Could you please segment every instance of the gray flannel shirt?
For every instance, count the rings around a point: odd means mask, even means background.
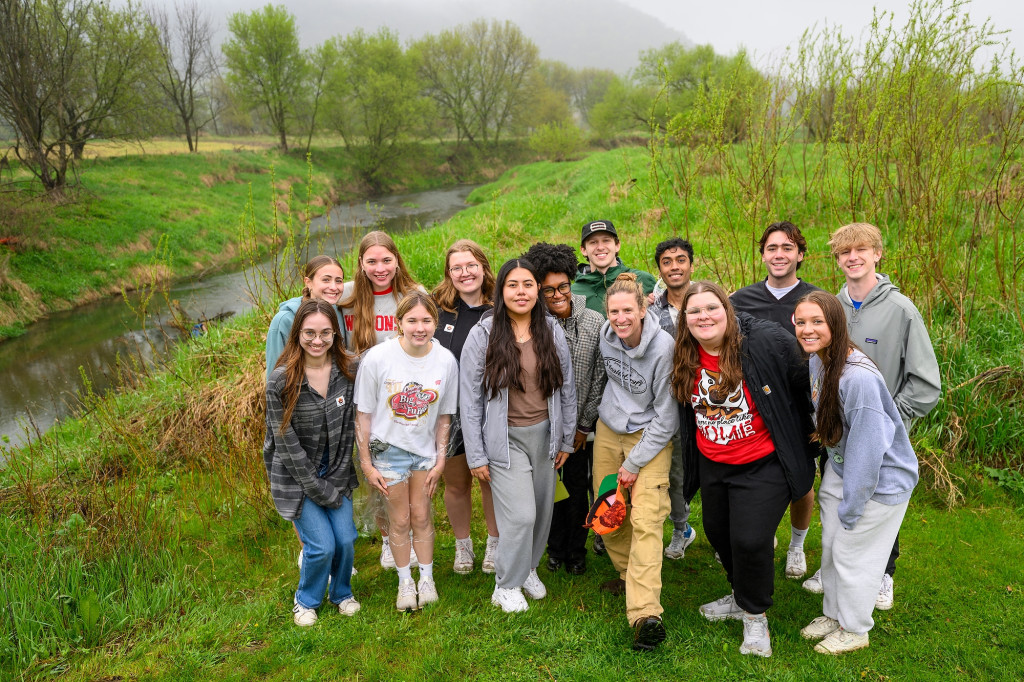
[[[266,434],[263,454],[275,507],[284,519],[293,520],[300,518],[303,500],[307,496],[320,507],[335,509],[341,505],[343,497],[349,497],[358,484],[353,458],[355,404],[353,397],[354,385],[334,365],[330,376],[326,398],[313,391],[304,378],[288,426],[281,433],[280,426],[284,411],[281,395],[285,380],[285,367],[278,367],[272,372],[267,384]],[[329,443],[329,457],[326,471],[321,478],[318,473],[324,450]]]
[[[586,296],[573,293],[571,306],[572,311],[569,317],[565,319],[555,318],[565,333],[570,350],[575,382],[577,405],[577,430],[583,432],[591,432],[598,417],[598,409],[606,381],[605,369],[599,346],[601,328],[605,320],[602,315],[586,307]]]
[[[670,310],[671,306],[667,299],[667,290],[660,290],[656,288],[655,293],[656,297],[650,308],[658,318],[661,328],[671,335],[674,341],[677,333],[677,324],[673,322]]]

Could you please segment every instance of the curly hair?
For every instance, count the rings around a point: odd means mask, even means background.
[[[566,275],[570,282],[574,281],[577,273],[578,262],[575,251],[572,247],[562,244],[557,245],[544,242],[537,242],[521,257],[534,265],[538,282],[542,281],[552,272]]]

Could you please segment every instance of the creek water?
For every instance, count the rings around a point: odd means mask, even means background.
[[[149,319],[144,324],[122,298],[111,298],[49,316],[31,326],[24,335],[0,344],[0,449],[21,445],[52,427],[59,420],[75,413],[86,376],[97,394],[108,390],[115,384],[117,357],[132,355],[153,363],[179,336],[169,328],[166,300],[178,301],[191,320],[241,313],[254,307],[249,290],[258,279],[252,268],[214,274],[171,286],[168,296],[153,295],[149,307]],[[383,197],[363,203],[336,207],[328,217],[312,221],[310,244],[301,261],[318,252],[341,256],[354,247],[365,232],[378,228],[394,234],[425,228],[449,218],[467,206],[465,201],[473,186],[458,187]],[[273,259],[256,267],[262,271],[274,265]]]

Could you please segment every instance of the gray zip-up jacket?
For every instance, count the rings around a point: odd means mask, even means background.
[[[669,442],[679,427],[679,407],[673,396],[671,385],[674,345],[672,337],[660,327],[658,318],[652,310],[648,309],[643,325],[640,342],[633,348],[626,348],[607,321],[602,328],[600,345],[607,376],[607,381],[599,411],[601,420],[615,433],[624,434],[644,430],[641,439],[632,449],[622,465],[625,469],[635,474],[658,454]]]
[[[503,388],[493,400],[484,386],[484,373],[486,354],[494,317],[482,319],[471,331],[463,347],[460,366],[459,412],[466,447],[467,467],[472,468],[488,465],[510,468],[508,437],[508,390]],[[559,451],[572,453],[576,426],[576,395],[570,351],[563,330],[549,315],[545,320],[551,328],[563,375],[562,385],[547,400],[550,429],[549,459],[554,459]]]
[[[855,309],[845,283],[838,294],[847,318],[850,338],[875,364],[880,372],[908,431],[913,420],[926,415],[937,403],[941,396],[941,376],[935,353],[921,315],[915,305],[884,275],[876,274],[877,284],[868,294],[859,309]]]

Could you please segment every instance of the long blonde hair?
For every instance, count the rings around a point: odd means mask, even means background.
[[[362,262],[367,250],[374,246],[382,246],[396,258],[397,265],[392,284],[392,294],[398,301],[406,294],[416,289],[418,285],[409,273],[393,239],[383,231],[372,231],[365,235],[359,244],[357,265],[359,272],[353,279],[354,285],[352,295],[338,303],[340,308],[349,308],[353,310],[353,324],[351,337],[352,351],[358,355],[376,344],[376,336],[374,324],[374,293],[372,285],[362,267]]]
[[[462,252],[469,252],[481,265],[483,280],[481,291],[484,304],[493,304],[493,297],[495,286],[495,276],[491,269],[489,262],[481,247],[475,241],[468,239],[460,239],[450,246],[446,252],[443,277],[431,294],[439,307],[449,312],[455,312],[459,293],[455,287],[449,271],[451,255]]]

